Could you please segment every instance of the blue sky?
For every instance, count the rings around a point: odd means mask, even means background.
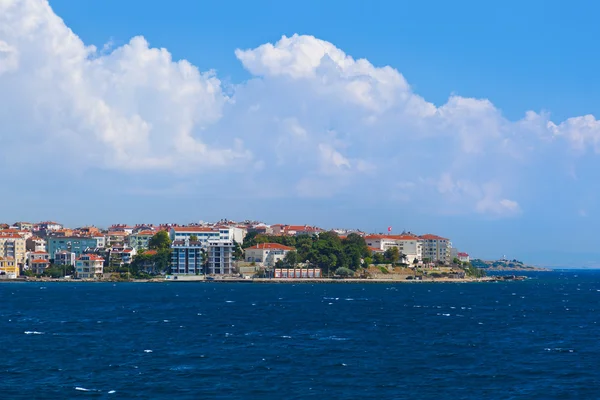
[[[300,4],[274,2],[118,1],[10,0],[0,7],[0,164],[10,195],[3,197],[0,221],[55,219],[70,225],[208,220],[253,218],[272,223],[302,223],[383,231],[391,224],[397,231],[431,232],[450,237],[458,248],[479,257],[493,258],[505,255],[538,264],[600,266],[600,250],[595,249],[599,185],[594,177],[600,150],[600,124],[595,119],[600,98],[597,13],[600,6],[591,1],[417,2],[305,1]]]

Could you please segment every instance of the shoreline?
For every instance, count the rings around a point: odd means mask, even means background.
[[[513,276],[494,276],[479,278],[440,278],[418,279],[358,279],[316,278],[261,278],[245,279],[241,278],[215,279],[210,280],[204,279],[189,280],[157,279],[106,280],[78,279],[6,279],[0,280],[0,283],[47,283],[51,282],[66,283],[169,283],[241,283],[264,284],[272,283],[283,284],[386,284],[434,283],[480,283],[499,282],[522,281],[528,277],[512,275]]]

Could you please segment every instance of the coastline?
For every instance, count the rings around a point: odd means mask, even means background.
[[[69,279],[8,279],[0,280],[0,283],[47,283],[51,282],[68,283],[166,283],[174,282],[177,283],[245,283],[266,284],[270,283],[285,284],[371,284],[422,283],[484,283],[506,281],[521,281],[528,278],[524,276],[520,276],[511,275],[507,276],[492,276],[480,278],[439,278],[417,279],[362,279],[358,278],[354,279],[322,278],[255,278],[251,279],[235,278],[218,279],[210,280],[205,279],[189,280],[145,279],[117,280]]]

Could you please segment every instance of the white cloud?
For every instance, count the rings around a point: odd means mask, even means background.
[[[65,167],[100,168],[117,174],[159,170],[173,179],[211,180],[210,188],[238,186],[248,196],[287,196],[332,197],[349,195],[357,202],[378,192],[381,200],[410,202],[429,213],[478,213],[497,216],[513,216],[522,213],[520,196],[534,188],[531,170],[540,171],[557,154],[565,154],[565,143],[579,153],[589,147],[600,153],[600,123],[592,116],[574,117],[559,123],[552,122],[548,114],[528,111],[520,121],[509,121],[490,100],[450,96],[447,103],[437,106],[415,93],[401,73],[390,66],[377,67],[364,59],[354,59],[333,44],[310,36],[293,35],[252,49],[234,50],[238,59],[254,78],[236,85],[226,95],[215,72],[202,72],[185,60],[175,61],[167,49],[153,48],[142,36],[133,38],[123,46],[106,45],[101,51],[87,45],[56,16],[45,0],[0,0],[0,147],[0,165],[33,163],[25,154],[67,155],[64,161],[44,165],[57,171]],[[183,190],[191,185],[172,183]]]

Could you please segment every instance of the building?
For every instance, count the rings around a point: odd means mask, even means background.
[[[0,277],[5,277],[9,279],[14,279],[18,278],[19,274],[19,267],[13,258],[8,258],[0,257]]]
[[[53,264],[63,266],[73,266],[75,265],[76,257],[75,253],[64,250],[60,251],[58,251],[54,254],[53,259]]]
[[[33,223],[25,222],[17,222],[13,225],[19,230],[24,231],[32,231],[34,226],[34,224]]]
[[[48,268],[50,264],[49,259],[49,254],[45,252],[33,252],[29,254],[28,265],[28,269],[37,275],[41,274]]]
[[[195,275],[203,273],[203,255],[202,250],[203,244],[199,241],[191,241],[188,237],[184,240],[176,240],[172,242],[171,249],[171,270],[173,274],[191,274]]]
[[[408,235],[368,235],[364,237],[368,247],[374,249],[371,251],[385,251],[389,248],[394,247],[398,247],[400,253],[404,255],[404,263],[413,264],[415,259],[419,262],[421,262],[423,257],[423,242],[416,237]]]
[[[137,250],[143,249],[147,249],[149,247],[149,243],[150,239],[154,236],[156,232],[149,230],[144,230],[132,234],[128,236],[127,240],[130,247]]]
[[[58,251],[66,251],[75,253],[77,258],[87,251],[92,251],[98,248],[104,247],[103,238],[102,239],[95,237],[69,236],[61,236],[57,237],[48,237],[48,253],[54,255]]]
[[[419,237],[423,244],[423,258],[427,258],[432,262],[440,262],[449,263],[451,260],[451,251],[452,245],[449,239],[445,238],[435,235],[430,234],[426,234]]]
[[[26,240],[26,251],[31,252],[35,252],[40,251],[45,252],[46,250],[46,242],[45,240],[41,238],[36,236],[33,236],[27,239]]]
[[[305,225],[287,225],[277,224],[271,226],[274,235],[298,236],[305,235],[312,235],[317,234],[323,231],[323,230],[317,227]]]
[[[103,258],[94,254],[84,254],[76,259],[75,268],[75,273],[77,278],[86,279],[96,279],[102,277],[103,272],[104,260]]]
[[[233,274],[233,262],[232,258],[234,249],[234,245],[233,240],[209,240],[207,249],[208,259],[208,274]]]
[[[63,225],[53,221],[44,221],[46,222],[41,222],[37,224],[37,228],[38,230],[47,231],[58,231],[62,229],[63,229]]]
[[[0,257],[7,259],[14,259],[18,267],[24,267],[26,262],[26,239],[15,233],[8,233],[2,232],[0,235]]]
[[[133,261],[133,257],[138,253],[135,249],[121,246],[116,246],[108,249],[108,258],[109,262],[108,265],[112,267],[120,267],[125,264],[129,264]]]
[[[460,262],[466,263],[470,262],[470,259],[469,254],[462,252],[458,252],[457,254],[457,258],[458,258]]]
[[[111,246],[122,245],[126,244],[129,233],[126,231],[110,231],[104,236],[106,239],[106,243],[105,241],[106,246]]]
[[[251,263],[253,262],[268,267],[273,267],[278,260],[282,260],[289,251],[295,250],[294,248],[275,243],[261,243],[245,249],[245,261]]]
[[[227,229],[220,230],[212,227],[196,226],[188,226],[186,227],[171,227],[169,233],[170,239],[174,242],[189,239],[193,236],[197,237],[197,241],[201,243],[204,248],[207,248],[209,240],[229,240],[229,230]]]

